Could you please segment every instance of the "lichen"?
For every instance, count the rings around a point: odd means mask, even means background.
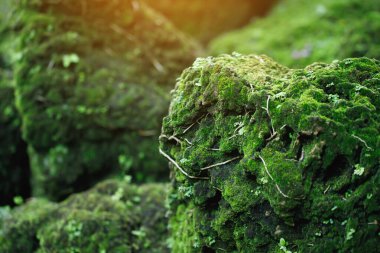
[[[150,184],[138,186],[132,184],[127,180],[121,181],[109,180],[99,184],[87,192],[72,195],[66,200],[58,204],[54,204],[42,199],[33,199],[23,206],[15,208],[9,217],[4,218],[2,230],[0,227],[0,252],[6,253],[17,252],[57,252],[68,253],[79,252],[83,253],[104,252],[116,253],[123,252],[151,252],[158,253],[169,252],[167,245],[167,221],[165,217],[166,209],[164,205],[167,185],[163,184]]]
[[[198,59],[191,68],[184,71],[176,86],[168,115],[164,120],[160,146],[162,154],[171,161],[173,180],[172,189],[169,196],[170,214],[171,244],[175,252],[282,252],[286,250],[293,252],[378,252],[380,210],[379,205],[380,109],[380,61],[365,58],[347,59],[329,64],[317,63],[302,69],[290,69],[276,63],[266,56],[245,56],[234,54],[212,58]]]
[[[380,24],[380,7],[377,0],[368,0],[364,1],[356,0],[284,0],[266,17],[255,20],[245,28],[223,35],[211,43],[210,50],[213,55],[236,52],[244,54],[266,54],[288,67],[304,67],[315,62],[331,62],[332,60],[366,56],[372,58],[380,58],[379,38]]]
[[[169,102],[168,92],[174,84],[176,76],[198,54],[199,46],[193,41],[178,31],[168,22],[145,5],[136,1],[59,1],[43,0],[41,1],[21,1],[17,4],[12,27],[20,38],[19,49],[20,59],[14,63],[16,82],[16,105],[21,114],[23,138],[28,142],[32,169],[32,187],[34,196],[45,196],[51,199],[60,200],[72,193],[86,189],[103,178],[112,174],[131,174],[137,182],[142,182],[166,179],[165,164],[157,152],[157,139],[161,126],[161,119],[167,110]]]
[[[206,43],[216,36],[224,32],[241,27],[249,22],[254,17],[264,15],[278,0],[268,0],[264,1],[254,0],[241,0],[237,2],[233,0],[225,0],[221,1],[217,0],[190,0],[192,1],[184,0],[142,0],[165,16],[177,27],[183,31]]]

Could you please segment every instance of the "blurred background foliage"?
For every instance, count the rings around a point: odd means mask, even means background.
[[[58,252],[59,242],[71,246],[61,252],[165,252],[171,243],[167,233],[167,221],[163,209],[167,208],[164,199],[170,172],[167,162],[158,152],[158,141],[161,130],[162,119],[168,112],[171,94],[182,71],[190,66],[199,57],[236,52],[244,54],[265,54],[290,67],[300,68],[317,61],[330,62],[335,59],[364,56],[380,59],[380,8],[377,0],[309,0],[43,0],[0,0],[0,207],[0,252]],[[152,206],[140,204],[138,198],[147,199],[159,208],[158,217],[147,226],[150,230],[141,229],[142,219],[134,210],[153,210],[148,216],[155,212]],[[89,241],[82,241],[75,237],[82,230],[81,235],[97,234]],[[119,220],[129,219],[129,214],[137,218],[120,225]],[[91,248],[99,240],[104,247]],[[108,189],[98,196],[99,187]],[[77,206],[70,204],[74,200],[81,203]],[[112,229],[112,236],[108,236],[108,228]],[[133,191],[125,196],[124,191]]]

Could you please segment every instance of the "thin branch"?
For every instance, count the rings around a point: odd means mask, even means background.
[[[173,135],[169,137],[166,135],[160,135],[159,139],[160,137],[160,139],[164,138],[168,140],[174,140],[178,143],[181,144],[182,142],[181,140],[174,135]]]
[[[193,146],[193,143],[191,142],[186,138],[184,139],[189,145]]]
[[[176,167],[180,170],[180,172],[189,178],[194,179],[198,179],[207,180],[210,178],[206,177],[200,177],[189,175],[185,170],[180,167],[178,163],[167,154],[161,149],[159,149],[160,154],[162,155],[170,161]]]
[[[269,104],[271,96],[269,94],[267,100],[266,108],[262,107],[266,112],[270,120],[270,122],[272,130],[272,137],[276,132],[274,128],[270,112],[269,108]]]
[[[209,113],[208,113],[202,116],[188,127],[184,130],[182,134],[185,134],[187,132],[197,123],[199,124],[201,122],[198,122],[209,115]]]
[[[221,149],[219,148],[210,148],[207,150],[214,151],[221,151]]]
[[[263,164],[266,172],[272,181],[274,182],[277,189],[282,196],[286,198],[300,200],[304,198],[293,198],[285,194],[281,189],[278,184],[277,184],[272,176],[269,171],[266,163],[264,159],[259,155],[259,157]]]
[[[234,134],[239,130],[243,128],[244,127],[246,126],[243,124],[239,125],[234,131]]]
[[[272,140],[277,136],[277,132],[276,132],[273,134],[268,138],[265,140],[268,142]]]
[[[282,191],[278,185],[277,182],[275,185],[277,189],[280,193],[280,194],[286,198],[293,199],[284,193]]]
[[[272,181],[274,181],[273,177],[271,175],[268,170],[265,160],[260,156],[262,155],[259,155],[259,157],[263,164],[266,171],[266,172]]]
[[[241,158],[241,156],[237,156],[239,157],[235,157],[229,160],[222,162],[212,165],[199,169],[202,171],[206,170],[219,166],[224,165],[236,160]]]
[[[188,127],[184,130],[182,134],[184,134],[192,128],[197,122],[192,123],[189,127]]]
[[[237,134],[235,134],[231,136],[227,139],[230,140],[240,135]]]
[[[330,188],[330,185],[328,185],[328,186],[324,191],[323,193],[326,194]]]
[[[301,156],[299,159],[300,163],[301,162],[303,161],[305,157],[305,153],[303,149],[302,147]]]
[[[374,150],[372,148],[367,145],[366,141],[365,141],[361,138],[357,136],[352,134],[352,138],[353,137],[361,142],[365,145],[367,149],[372,150]]]

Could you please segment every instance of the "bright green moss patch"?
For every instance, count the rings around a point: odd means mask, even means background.
[[[136,1],[57,1],[43,0],[41,1],[21,1],[17,7],[14,30],[21,33],[20,58],[16,63],[16,93],[17,105],[22,117],[22,135],[29,145],[29,153],[31,157],[33,194],[54,199],[61,199],[73,192],[86,189],[102,178],[112,173],[131,173],[138,182],[166,179],[166,163],[159,155],[157,149],[157,140],[161,125],[161,118],[166,113],[169,102],[168,92],[175,82],[176,75],[186,66],[192,62],[199,48],[193,41],[175,29],[164,19],[144,5]]]
[[[266,56],[243,56],[235,54],[212,58],[198,59],[191,68],[184,71],[175,89],[169,115],[165,118],[161,138],[161,152],[172,164],[174,180],[169,200],[171,208],[170,224],[173,252],[298,252],[378,252],[380,209],[379,188],[380,130],[380,62],[366,58],[348,59],[327,64],[314,64],[299,70],[289,69],[278,64]]]
[[[244,54],[266,54],[283,64],[290,67],[302,67],[315,62],[329,62],[336,59],[341,59],[366,56],[372,58],[380,58],[379,36],[380,28],[380,6],[377,0],[368,0],[364,1],[358,0],[283,0],[269,16],[255,21],[241,30],[235,31],[213,41],[210,50],[212,54],[231,53],[235,51]]]
[[[230,0],[206,0],[208,1],[198,0],[142,0],[168,18],[175,25],[180,29],[204,42],[207,42],[216,36],[222,33],[242,26],[248,23],[252,17],[265,14],[274,4],[277,0],[268,0],[264,1],[254,0],[242,0],[238,1]]]
[[[83,253],[104,252],[116,253],[141,252],[153,252],[157,253],[168,252],[167,243],[167,220],[165,216],[166,210],[164,206],[167,185],[162,184],[132,185],[127,181],[119,182],[110,180],[99,184],[88,192],[73,195],[66,200],[58,204],[53,204],[43,200],[33,199],[25,205],[14,210],[9,217],[4,218],[3,226],[0,230],[0,252],[8,253],[15,252],[62,252],[66,253],[79,252]]]

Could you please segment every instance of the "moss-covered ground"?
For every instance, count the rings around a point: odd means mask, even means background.
[[[219,38],[212,42],[210,48],[210,53],[214,55],[236,52],[244,54],[266,54],[288,67],[304,67],[315,62],[331,62],[332,60],[366,56],[372,58],[380,58],[380,6],[378,0],[301,0],[283,0],[268,16],[254,21],[249,25],[241,30],[234,31]]]
[[[167,220],[165,216],[166,210],[164,206],[166,193],[166,184],[159,184],[133,185],[127,180],[121,181],[109,180],[99,184],[92,189],[86,192],[72,195],[66,200],[58,204],[52,203],[42,199],[33,199],[24,205],[16,208],[9,215],[3,215],[2,221],[3,225],[0,229],[0,253],[14,253],[18,252],[29,253],[37,252],[78,253],[93,253],[97,252],[118,253],[142,252],[151,253],[160,253],[169,252],[167,245]]]
[[[174,91],[169,115],[165,118],[161,138],[161,153],[172,163],[173,183],[169,201],[171,207],[170,224],[173,252],[368,252],[379,252],[380,196],[379,192],[380,126],[380,61],[365,58],[347,59],[326,64],[314,64],[302,69],[289,69],[264,56],[243,56],[236,54],[212,58],[198,59],[191,68],[184,71]]]

